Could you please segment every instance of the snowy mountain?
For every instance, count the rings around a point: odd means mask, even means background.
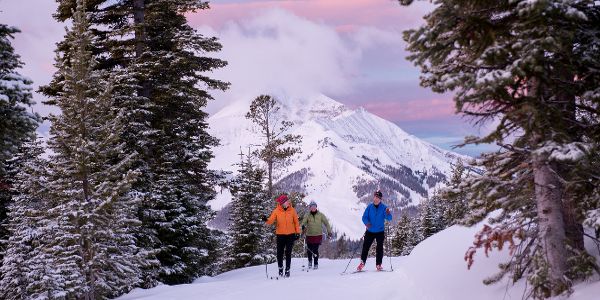
[[[462,257],[480,226],[469,228],[453,226],[436,234],[419,244],[409,256],[393,257],[391,266],[389,257],[384,257],[383,264],[387,268],[393,267],[393,272],[374,272],[374,257],[367,261],[366,272],[340,276],[348,264],[349,260],[334,260],[322,259],[317,270],[303,273],[301,266],[305,263],[304,259],[298,258],[293,259],[290,278],[282,280],[271,280],[266,277],[264,265],[240,269],[221,274],[215,277],[203,277],[190,284],[172,286],[162,285],[148,290],[136,289],[118,300],[177,300],[200,299],[222,300],[241,299],[255,300],[272,299],[300,300],[311,299],[332,299],[355,300],[373,299],[408,300],[489,300],[522,299],[526,285],[523,279],[513,285],[507,278],[495,284],[487,286],[482,283],[483,279],[495,274],[498,270],[498,264],[509,259],[508,250],[491,252],[489,258],[480,252],[476,254],[476,260],[470,271]],[[597,300],[600,292],[600,282],[592,281],[577,284],[569,300]],[[600,257],[598,251],[591,240],[585,239],[591,255]],[[274,275],[276,267],[275,263],[268,265],[269,274]],[[354,269],[358,263],[356,258],[350,262],[349,270]]]
[[[320,210],[330,217],[336,229],[352,238],[359,238],[364,230],[360,217],[374,190],[379,186],[384,194],[384,201],[398,213],[401,209],[417,204],[431,193],[450,173],[452,164],[459,158],[466,160],[470,158],[431,145],[405,132],[395,124],[370,113],[362,108],[351,109],[336,101],[323,95],[303,98],[291,98],[279,97],[281,118],[295,122],[291,133],[303,136],[302,152],[286,170],[278,170],[278,186],[287,191],[300,191],[307,195],[304,201],[316,200]],[[235,171],[241,151],[247,151],[247,145],[257,145],[260,140],[251,123],[244,117],[249,108],[251,97],[244,101],[239,101],[224,108],[209,118],[210,133],[221,140],[221,146],[214,149],[215,157],[211,163],[211,169]],[[224,190],[210,205],[217,210],[224,209],[219,217],[224,220],[231,195]]]

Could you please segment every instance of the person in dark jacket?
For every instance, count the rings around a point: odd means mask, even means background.
[[[328,220],[325,215],[318,211],[316,201],[311,201],[309,205],[310,212],[305,215],[301,223],[303,232],[306,236],[308,268],[318,269],[319,247],[322,242],[323,236],[323,227],[326,227],[328,236],[331,237],[332,233],[331,227]],[[314,268],[313,265],[313,259],[314,261]]]
[[[357,268],[357,271],[362,271],[366,262],[370,248],[374,240],[376,240],[376,269],[379,271],[383,270],[382,264],[383,256],[383,246],[385,234],[385,220],[392,221],[392,215],[389,208],[381,202],[382,198],[382,192],[377,190],[374,194],[373,202],[367,206],[362,216],[362,220],[366,228],[361,256],[361,261]]]

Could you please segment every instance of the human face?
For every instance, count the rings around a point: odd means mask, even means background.
[[[310,205],[310,210],[311,212],[315,212],[317,210],[317,206],[313,206],[315,205],[311,206]]]
[[[281,205],[285,208],[287,208],[289,205],[289,200],[287,201],[286,201]]]
[[[374,196],[373,202],[376,206],[377,205],[381,202],[381,199],[376,196]]]

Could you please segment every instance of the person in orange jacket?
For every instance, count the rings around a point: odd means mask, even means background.
[[[266,225],[272,225],[274,222],[276,226],[277,250],[277,260],[279,271],[279,276],[290,277],[290,270],[292,250],[294,241],[300,237],[300,229],[298,216],[294,208],[291,206],[287,195],[283,194],[276,199],[277,205],[269,217],[263,217],[263,219],[266,223]],[[285,276],[283,269],[283,257],[285,251]]]

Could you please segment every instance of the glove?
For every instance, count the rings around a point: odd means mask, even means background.
[[[263,216],[261,217],[262,221],[266,222],[268,219],[268,217],[267,216]]]
[[[334,236],[330,233],[328,233],[327,236],[328,239],[332,239],[333,237]]]
[[[305,230],[305,225],[302,225],[301,228],[302,232],[306,231]]]
[[[295,233],[293,237],[294,237],[294,240],[298,240],[300,238],[300,234],[296,233]]]
[[[386,214],[389,215],[390,213],[390,209],[388,208],[386,208]]]

